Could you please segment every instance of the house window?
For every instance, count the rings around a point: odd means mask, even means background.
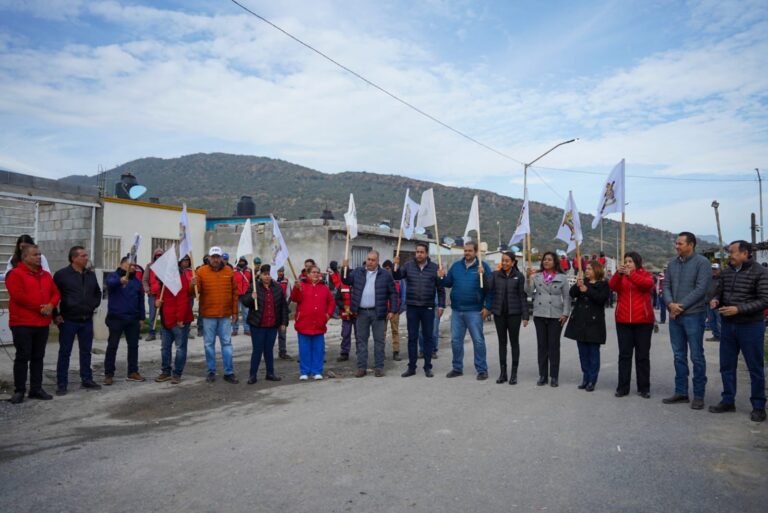
[[[118,267],[122,256],[121,251],[121,237],[105,235],[103,238],[103,269],[113,270]]]
[[[350,270],[364,265],[368,254],[374,248],[365,246],[352,246],[350,254]]]
[[[168,250],[173,244],[178,244],[179,240],[175,239],[156,238],[152,238],[151,252],[153,253],[158,247],[164,251]]]

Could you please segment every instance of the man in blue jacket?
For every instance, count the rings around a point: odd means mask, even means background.
[[[112,385],[114,380],[116,354],[121,336],[125,335],[127,346],[127,381],[141,382],[146,380],[139,374],[138,361],[138,348],[141,328],[145,318],[145,302],[142,282],[137,279],[127,256],[121,260],[120,266],[115,272],[108,275],[106,279],[106,284],[108,291],[108,311],[106,322],[109,329],[108,341],[104,366],[105,377],[104,385]]]
[[[379,253],[375,251],[370,251],[367,256],[365,266],[359,267],[353,271],[342,273],[342,282],[352,287],[350,310],[356,316],[356,338],[357,370],[356,377],[361,378],[366,375],[368,359],[368,340],[372,330],[374,341],[374,376],[379,377],[384,377],[385,341],[386,324],[392,317],[392,312],[396,312],[398,308],[398,300],[392,275],[379,265]],[[345,258],[343,262],[343,267],[348,270],[348,262]]]
[[[452,288],[451,295],[451,341],[453,357],[452,369],[447,375],[448,379],[463,375],[464,340],[467,330],[469,330],[474,350],[474,363],[478,380],[487,380],[488,372],[486,357],[486,348],[483,331],[483,320],[488,317],[492,298],[490,294],[486,294],[487,281],[491,275],[491,270],[487,263],[479,261],[477,255],[478,249],[477,242],[469,241],[464,244],[464,259],[453,264],[443,279],[443,287]],[[480,278],[481,273],[486,279],[481,287]]]
[[[664,300],[670,315],[669,332],[674,357],[675,375],[675,391],[673,395],[662,400],[665,404],[689,403],[688,391],[689,381],[688,350],[693,367],[693,400],[690,408],[698,410],[703,409],[707,381],[705,356],[703,342],[706,313],[706,295],[710,292],[711,276],[711,265],[705,256],[695,253],[696,237],[691,232],[681,232],[676,239],[675,246],[678,256],[670,261],[667,267],[663,289]]]
[[[399,267],[400,261],[399,256],[394,257],[395,270],[393,274],[395,280],[403,280],[406,286],[406,311],[408,334],[408,354],[409,358],[408,369],[400,376],[409,377],[414,375],[418,359],[418,340],[420,327],[424,335],[424,366],[425,376],[430,378],[434,376],[431,365],[433,342],[432,332],[435,313],[435,293],[438,297],[437,314],[441,315],[445,305],[445,292],[442,281],[438,275],[438,265],[432,262],[428,256],[429,247],[426,243],[418,242],[416,246],[414,259]]]

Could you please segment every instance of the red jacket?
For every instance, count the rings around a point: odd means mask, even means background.
[[[352,320],[355,316],[351,311],[351,286],[341,283],[339,289],[343,306],[340,313],[342,320]]]
[[[192,306],[190,302],[190,297],[194,296],[194,288],[191,284],[188,273],[185,271],[180,272],[180,276],[182,287],[175,296],[166,288],[163,294],[163,299],[161,317],[163,326],[167,329],[171,329],[179,323],[190,324],[193,320],[193,315]]]
[[[41,306],[51,303],[54,307],[60,302],[60,293],[50,273],[41,269],[36,272],[32,271],[21,261],[13,270],[6,275],[6,287],[10,297],[9,306],[9,327],[20,326],[45,327],[49,325],[52,319],[51,315],[44,316],[40,312]]]
[[[327,330],[327,322],[329,317],[333,315],[335,308],[335,302],[332,294],[325,284],[319,283],[315,285],[305,282],[301,282],[294,285],[291,294],[291,300],[298,304],[295,316],[295,328],[298,333],[306,335],[315,335],[324,334]]]
[[[249,288],[252,284],[252,273],[250,269],[246,267],[245,269],[235,268],[234,276],[237,287],[238,295],[241,296],[247,293]],[[258,275],[257,278],[258,281]]]
[[[654,285],[653,276],[644,269],[637,269],[628,276],[618,273],[614,274],[609,283],[611,290],[616,291],[618,296],[615,318],[617,323],[630,323],[635,324],[655,322],[655,315],[652,307],[651,292]]]

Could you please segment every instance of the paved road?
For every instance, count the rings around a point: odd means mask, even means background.
[[[492,379],[480,383],[473,378],[471,344],[466,344],[465,377],[449,380],[442,377],[450,369],[448,337],[444,331],[435,379],[398,377],[406,365],[388,360],[385,378],[352,379],[353,367],[336,365],[338,326],[334,326],[328,366],[340,377],[322,382],[298,383],[295,363],[279,362],[279,371],[287,378],[276,386],[260,382],[256,385],[205,384],[200,339],[190,342],[195,350],[183,385],[120,382],[99,392],[78,391],[49,402],[28,402],[20,407],[0,403],[0,511],[16,513],[38,511],[138,512],[166,510],[198,512],[425,512],[442,511],[527,512],[765,512],[768,504],[768,426],[750,423],[746,373],[741,373],[737,413],[718,416],[682,405],[664,406],[660,399],[672,392],[673,371],[668,336],[663,326],[652,347],[652,399],[615,398],[617,348],[613,334],[604,350],[601,378],[595,393],[576,390],[580,375],[575,342],[563,339],[561,388],[536,387],[536,354],[533,327],[523,330],[520,384],[512,386],[493,383],[498,368],[495,332],[489,322],[486,326]],[[717,345],[706,343],[710,377],[707,404],[718,401]],[[237,337],[236,365],[244,379],[249,352],[246,338]],[[154,376],[157,345],[143,344],[143,371]],[[0,363],[0,378],[9,378],[8,361]],[[49,364],[54,361],[55,345],[49,348]]]

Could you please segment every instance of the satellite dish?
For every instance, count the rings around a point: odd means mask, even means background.
[[[426,232],[425,228],[421,227],[418,227],[414,229],[415,233],[420,235],[424,235]]]
[[[443,239],[443,243],[447,245],[452,246],[455,244],[455,240],[453,238],[449,237],[444,237]]]
[[[557,251],[556,249],[556,254],[559,256],[564,256],[568,254],[563,250],[558,249]]]
[[[512,245],[514,246],[511,246],[510,250],[515,253],[520,252],[520,248],[516,245]]]
[[[139,198],[147,192],[147,188],[142,185],[134,185],[129,189],[128,194],[130,198],[135,200]]]

